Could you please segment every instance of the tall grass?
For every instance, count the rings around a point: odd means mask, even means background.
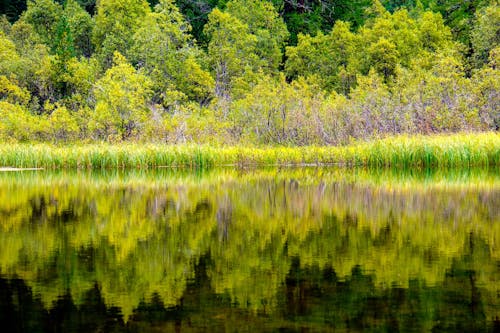
[[[373,167],[396,167],[400,168],[421,167],[494,166],[500,166],[500,133],[483,133],[424,136],[398,136],[370,142],[364,142],[342,147],[265,147],[261,148],[247,147],[217,147],[192,145],[126,144],[115,145],[103,144],[64,146],[57,146],[46,144],[3,144],[0,148],[0,166],[6,167],[27,168],[40,167],[48,169],[93,169],[175,167],[206,168],[225,165],[244,166],[296,165],[311,164],[315,165],[336,164],[347,166],[359,165]]]

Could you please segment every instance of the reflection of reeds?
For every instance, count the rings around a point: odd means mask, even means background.
[[[333,185],[342,183],[355,184],[362,186],[374,186],[380,190],[417,191],[435,189],[480,189],[484,190],[500,188],[500,174],[495,167],[441,169],[432,168],[418,169],[368,168],[306,167],[297,168],[293,167],[282,168],[270,167],[265,168],[237,169],[226,167],[206,170],[200,169],[193,170],[189,169],[165,168],[150,170],[137,169],[129,170],[116,169],[96,170],[77,170],[29,171],[0,173],[0,187],[6,188],[13,187],[31,187],[78,186],[85,188],[98,188],[102,189],[123,188],[164,188],[188,186],[193,187],[220,186],[230,186],[236,184],[253,184],[264,181],[286,182],[291,189],[304,185],[312,185],[318,187],[318,193],[324,190],[325,185]]]
[[[362,165],[374,167],[435,167],[500,165],[500,135],[496,133],[477,133],[475,134],[463,134],[407,137],[403,136],[393,137],[371,142],[358,143],[343,147],[271,147],[261,148],[239,147],[217,147],[187,145],[179,146],[126,144],[118,145],[53,146],[45,144],[23,144],[5,145],[0,148],[0,166],[19,167],[41,167],[54,169],[71,168],[100,168],[148,168],[166,166],[188,167],[201,169],[225,165],[241,166],[264,165],[319,165],[323,164],[354,165]]]

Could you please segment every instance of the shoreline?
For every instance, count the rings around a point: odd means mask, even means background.
[[[8,172],[25,171],[35,171],[44,170],[44,168],[24,168],[6,167],[0,167],[0,172]]]
[[[397,136],[366,142],[361,142],[345,146],[272,147],[221,146],[217,147],[190,144],[180,145],[124,143],[120,144],[107,144],[109,143],[59,146],[46,143],[26,143],[4,144],[0,147],[0,171],[15,171],[49,169],[105,169],[128,168],[190,168],[199,169],[226,166],[238,168],[253,167],[304,167],[308,166],[369,167],[409,168],[448,167],[500,166],[500,133],[494,132],[483,133],[465,133],[446,135],[418,136]]]

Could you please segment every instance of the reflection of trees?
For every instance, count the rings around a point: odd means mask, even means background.
[[[498,268],[500,231],[498,207],[500,194],[495,186],[469,187],[466,177],[461,176],[463,185],[440,179],[437,188],[426,189],[425,180],[392,179],[390,175],[361,176],[361,181],[341,181],[334,175],[293,171],[280,173],[259,173],[193,181],[183,185],[175,182],[171,178],[111,179],[112,187],[103,181],[86,178],[67,181],[64,177],[45,183],[34,178],[15,182],[0,177],[0,269],[7,276],[20,276],[42,299],[42,304],[49,307],[65,292],[80,313],[87,294],[97,281],[103,304],[119,306],[124,317],[138,318],[141,307],[161,318],[170,318],[176,307],[187,306],[189,297],[197,297],[202,279],[205,292],[211,297],[199,301],[194,313],[202,312],[203,304],[218,304],[224,299],[224,311],[232,308],[231,317],[240,318],[232,306],[251,310],[252,315],[286,313],[283,320],[300,317],[307,322],[320,321],[318,313],[330,322],[345,322],[360,328],[383,324],[388,329],[407,323],[415,308],[429,309],[437,317],[450,317],[446,310],[453,296],[436,296],[436,284],[444,289],[454,280],[453,292],[460,287],[475,295],[463,299],[478,299],[475,313],[483,313],[482,326],[499,311],[497,295],[500,273]],[[467,286],[465,278],[456,278],[460,269],[471,271]],[[384,318],[369,313],[370,304],[380,308]],[[342,309],[342,304],[354,304],[350,313]],[[318,310],[316,302],[336,310]],[[432,319],[426,314],[418,313],[431,326]],[[203,263],[200,257],[208,253],[210,260]],[[391,306],[406,312],[395,313]],[[360,317],[374,319],[365,323]],[[389,299],[393,302],[389,307],[384,302]],[[203,276],[196,271],[203,266]]]
[[[83,300],[80,306],[76,306],[70,293],[65,293],[59,297],[47,309],[38,298],[34,297],[30,287],[26,286],[25,282],[20,279],[9,280],[0,278],[0,319],[2,323],[2,331],[7,332],[119,332],[125,327],[119,308],[106,306],[97,285],[85,291]]]
[[[355,266],[347,277],[339,278],[333,267],[303,266],[298,257],[293,258],[284,282],[276,291],[277,304],[273,316],[243,309],[232,302],[229,295],[217,293],[208,274],[215,264],[210,256],[204,254],[194,266],[194,276],[189,279],[177,305],[167,306],[159,293],[153,293],[149,298],[140,300],[134,307],[133,313],[125,324],[119,308],[106,306],[98,284],[86,289],[81,303],[76,305],[70,293],[65,293],[47,307],[35,297],[22,279],[0,279],[0,319],[7,331],[54,332],[112,332],[117,331],[140,332],[171,331],[196,332],[201,329],[205,331],[236,331],[319,330],[333,330],[420,331],[494,331],[498,326],[498,320],[487,315],[484,309],[490,295],[486,290],[475,283],[476,273],[471,258],[463,257],[456,258],[444,281],[434,286],[428,286],[423,280],[411,280],[407,289],[396,286],[381,288],[376,285],[373,274],[364,273],[360,266]]]
[[[232,219],[232,204],[229,198],[226,196],[221,200],[220,200],[218,204],[218,208],[216,216],[217,220],[217,226],[219,238],[219,241],[224,241],[224,242],[228,241],[229,233],[228,235],[228,230],[230,226]]]

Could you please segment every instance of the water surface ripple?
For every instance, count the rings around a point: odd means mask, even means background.
[[[208,331],[247,332],[266,331],[307,332],[342,331],[498,331],[500,327],[500,177],[498,170],[378,170],[320,168],[246,170],[220,169],[209,171],[176,170],[67,172],[29,171],[0,173],[0,321],[7,332],[150,332],[166,331],[189,332]]]

